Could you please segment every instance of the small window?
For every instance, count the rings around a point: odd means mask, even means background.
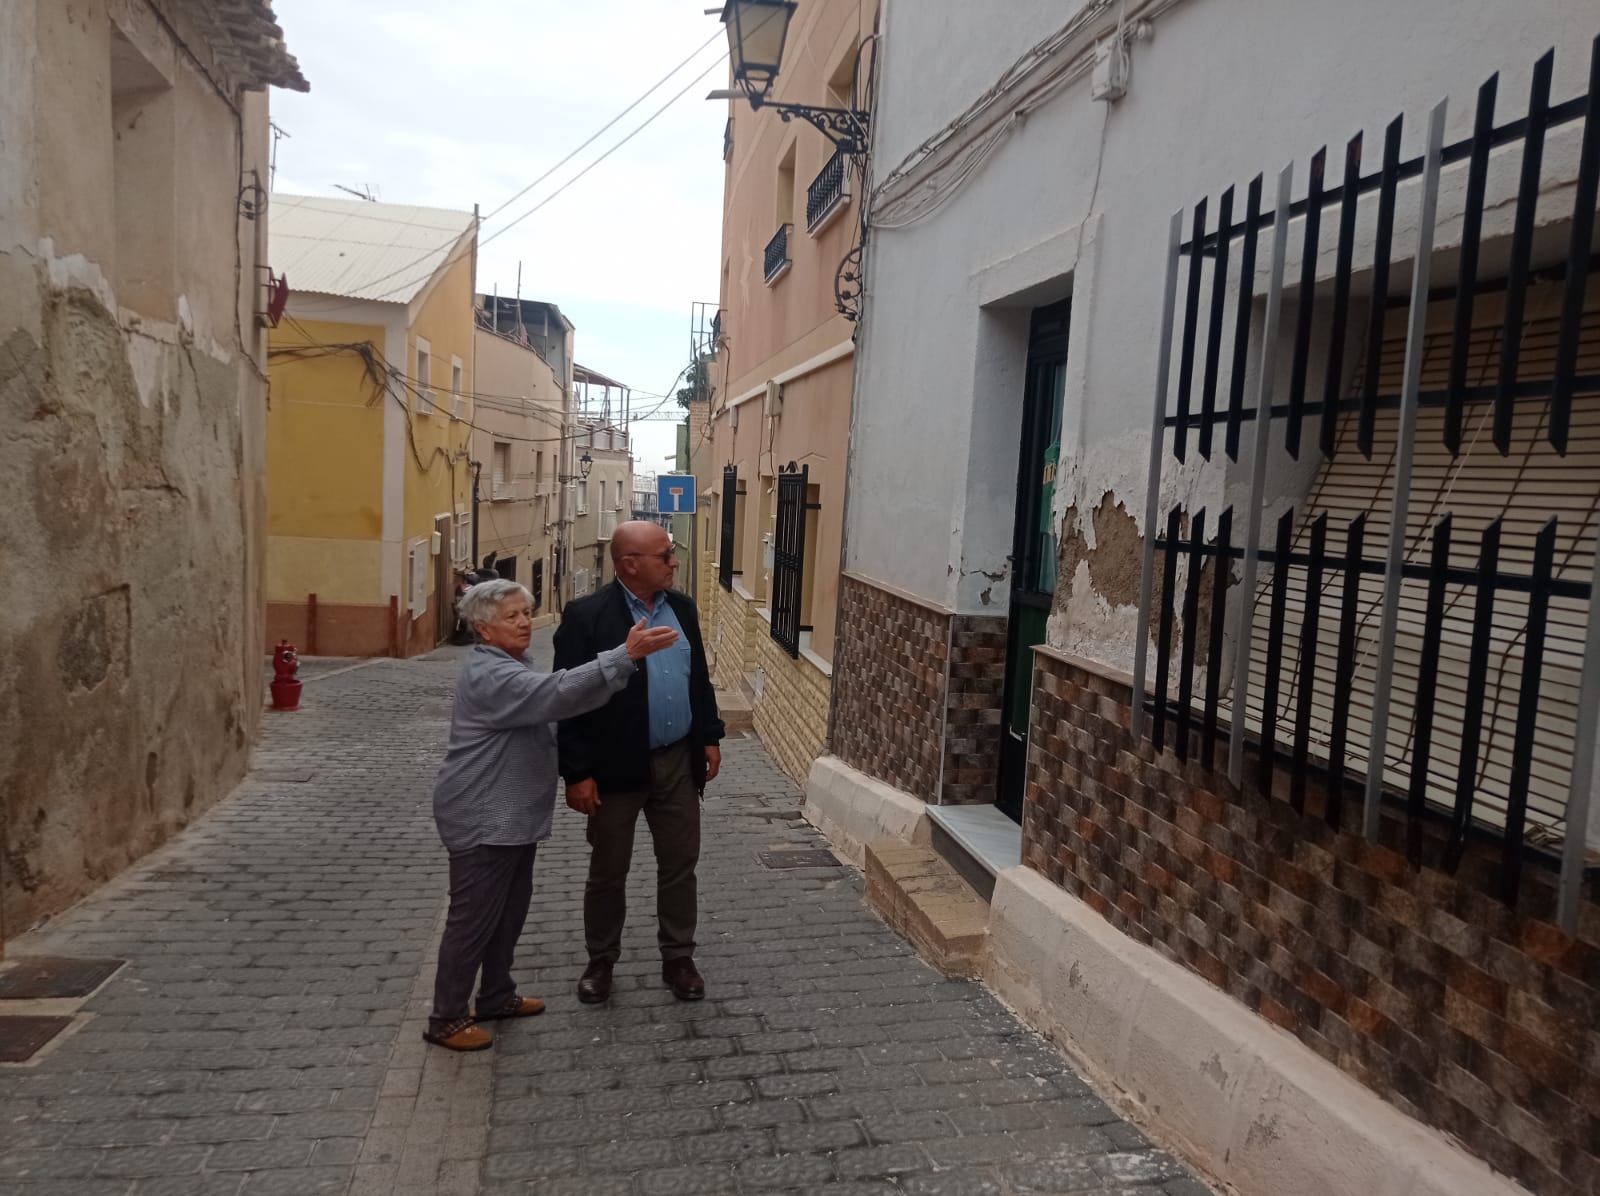
[[[607,490],[607,481],[601,480],[598,484],[599,510],[606,510]]]
[[[463,383],[463,367],[459,358],[452,358],[451,379],[452,411],[452,418],[459,420],[465,418],[466,412],[466,401],[462,391]]]
[[[510,455],[510,444],[506,442],[494,442],[492,450],[492,484],[491,495],[494,501],[510,497],[511,472]]]
[[[418,337],[416,353],[416,374],[414,379],[415,409],[417,413],[425,416],[433,413],[435,405],[431,384],[431,349],[427,342]]]
[[[577,514],[585,516],[588,512],[588,484],[586,480],[580,480],[578,484]]]
[[[469,565],[472,560],[472,519],[469,512],[458,512],[456,518],[455,539],[453,556],[456,562]]]
[[[543,450],[536,450],[535,455],[535,482],[542,487],[544,479],[544,454]]]

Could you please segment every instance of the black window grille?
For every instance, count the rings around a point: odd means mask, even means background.
[[[732,578],[736,572],[734,565],[735,537],[737,518],[738,476],[737,466],[727,466],[723,472],[721,503],[721,527],[719,545],[719,582],[723,589],[732,591]]]
[[[799,657],[801,633],[810,631],[812,626],[802,623],[804,602],[805,556],[808,511],[819,507],[808,502],[808,466],[797,466],[792,462],[777,476],[777,496],[773,559],[773,577],[771,637],[793,657]]]
[[[789,236],[791,225],[786,223],[781,225],[766,247],[764,255],[764,277],[766,282],[770,283],[776,280],[790,265],[789,248]]]
[[[1279,795],[1308,814],[1308,771],[1328,782],[1320,815],[1336,828],[1350,821],[1344,799],[1363,798],[1359,832],[1376,838],[1384,804],[1401,817],[1409,860],[1455,871],[1469,834],[1496,844],[1500,896],[1515,903],[1527,854],[1541,845],[1561,853],[1558,921],[1573,932],[1584,877],[1595,703],[1600,700],[1600,547],[1595,543],[1595,495],[1600,493],[1600,303],[1590,282],[1600,156],[1600,42],[1593,43],[1588,96],[1551,103],[1552,55],[1535,64],[1526,116],[1495,124],[1496,75],[1480,89],[1473,134],[1447,146],[1444,103],[1431,111],[1424,155],[1401,160],[1402,117],[1387,126],[1379,168],[1364,174],[1361,136],[1347,143],[1336,173],[1323,150],[1311,157],[1304,197],[1293,201],[1294,166],[1278,175],[1276,203],[1263,203],[1261,176],[1250,183],[1241,220],[1231,186],[1219,196],[1210,229],[1205,199],[1172,219],[1158,370],[1134,692],[1155,696],[1135,713],[1135,731],[1148,718],[1153,745]],[[1253,478],[1247,502],[1219,513],[1158,505],[1165,454],[1235,462]],[[1492,147],[1520,143],[1523,162],[1504,277],[1478,274],[1487,163]],[[1546,130],[1585,121],[1576,188],[1540,197],[1540,164]],[[1435,224],[1460,219],[1464,237],[1449,298],[1429,300]],[[1372,267],[1372,294],[1387,295],[1392,262],[1410,261],[1410,294],[1352,319],[1351,274]],[[1274,454],[1297,460],[1307,448],[1323,457],[1307,494],[1272,496],[1264,482]],[[1534,261],[1535,208],[1559,202],[1570,220],[1562,262]],[[1420,179],[1421,215],[1403,239],[1394,226],[1398,183]],[[1375,207],[1373,258],[1355,263],[1359,205]],[[1258,246],[1269,267],[1264,322],[1250,320]],[[1466,189],[1441,193],[1440,173],[1450,163],[1468,164]],[[1334,249],[1332,288],[1318,286],[1319,239]],[[1287,394],[1273,395],[1279,352],[1289,365]],[[1296,261],[1286,261],[1291,223],[1302,229]],[[1257,428],[1247,464],[1239,443],[1242,426]],[[1168,413],[1168,379],[1176,357],[1176,413]],[[1286,297],[1295,316],[1278,334]],[[1320,343],[1324,376],[1310,376]],[[1248,404],[1246,360],[1255,358]],[[1257,756],[1246,774],[1246,740]]]

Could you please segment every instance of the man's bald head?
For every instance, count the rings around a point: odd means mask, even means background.
[[[671,546],[671,537],[663,528],[652,522],[641,520],[632,520],[618,524],[611,535],[610,550],[614,564],[619,564],[626,554],[646,552],[660,553]]]
[[[677,565],[671,535],[659,525],[648,521],[637,520],[620,523],[614,530],[611,541],[611,553],[617,579],[629,590],[642,599],[650,599],[662,591],[672,587]]]

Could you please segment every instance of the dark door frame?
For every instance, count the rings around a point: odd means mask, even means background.
[[[1016,822],[1021,822],[1026,770],[1027,734],[1033,674],[1032,648],[1044,639],[1044,626],[1053,602],[1055,561],[1044,560],[1042,524],[1048,517],[1054,479],[1047,452],[1052,443],[1059,449],[1071,299],[1034,310],[1031,323],[1019,452],[1007,630],[1007,667],[1002,699],[999,761],[995,805]]]

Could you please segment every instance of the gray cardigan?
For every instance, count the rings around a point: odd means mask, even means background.
[[[483,845],[525,845],[550,836],[558,772],[555,721],[598,709],[626,685],[635,668],[623,644],[581,666],[551,673],[537,672],[526,658],[516,658],[500,649],[478,644],[465,656],[456,686],[447,750],[434,790],[434,814],[441,839],[448,851],[457,852]]]

